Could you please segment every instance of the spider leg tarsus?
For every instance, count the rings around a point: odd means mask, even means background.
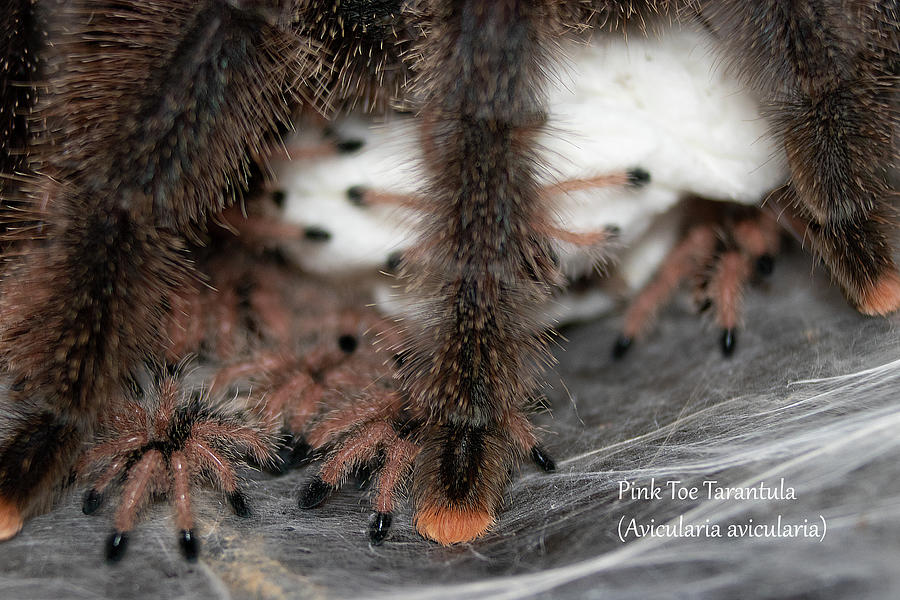
[[[301,497],[298,504],[301,509],[311,509],[320,506],[334,490],[334,486],[331,485],[322,480],[319,476],[315,476],[309,483]]]
[[[283,208],[286,202],[287,194],[283,189],[273,190],[270,197],[273,202],[279,209]]]
[[[622,335],[620,335],[615,342],[612,349],[612,359],[617,360],[623,358],[633,344],[633,338]]]
[[[392,522],[392,513],[388,512],[375,512],[369,526],[369,537],[370,541],[373,546],[380,546],[386,538],[390,530]]]
[[[534,445],[531,450],[531,457],[533,461],[539,468],[545,472],[554,472],[556,469],[556,464],[552,457],[546,452],[546,450],[539,445]]]
[[[627,181],[629,186],[636,188],[642,187],[648,184],[651,180],[651,174],[643,168],[637,167],[627,171]]]
[[[338,154],[350,154],[359,151],[365,144],[364,140],[353,138],[341,140],[335,143],[335,148]]]
[[[394,251],[389,254],[386,261],[385,266],[389,273],[396,273],[399,269],[402,263],[403,259],[403,252],[398,250],[399,251]]]
[[[733,355],[736,345],[736,328],[727,328],[722,331],[721,340],[721,348],[724,357],[729,358]]]
[[[881,277],[872,287],[865,297],[859,308],[862,313],[870,316],[877,315],[885,315],[900,310],[900,276],[895,272],[891,272]]]
[[[127,549],[128,541],[128,537],[126,532],[119,531],[115,531],[107,540],[105,551],[106,560],[111,563],[119,562],[124,556]]]
[[[14,503],[6,502],[0,497],[0,542],[11,538],[18,534],[24,523],[24,519]]]
[[[90,515],[96,512],[102,505],[105,499],[104,495],[97,490],[92,488],[85,493],[82,504],[82,512],[86,515]]]
[[[186,529],[179,532],[179,546],[184,557],[189,562],[196,562],[199,554],[199,542],[196,535],[192,529]]]
[[[315,242],[326,242],[330,240],[332,236],[330,232],[318,226],[307,226],[304,231],[304,236],[307,240]]]
[[[251,516],[252,513],[249,506],[247,495],[242,491],[238,489],[226,494],[226,499],[236,516],[243,518],[247,518]]]
[[[354,185],[347,189],[346,194],[348,199],[353,205],[361,207],[366,206],[365,197],[367,190],[366,186],[358,185]]]

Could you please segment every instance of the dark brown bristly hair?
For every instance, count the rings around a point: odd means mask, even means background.
[[[690,6],[699,11],[710,31],[720,39],[736,70],[771,105],[775,134],[783,141],[792,177],[784,196],[809,224],[803,235],[811,241],[852,304],[865,314],[886,314],[900,308],[900,282],[891,242],[897,223],[891,204],[897,195],[888,182],[890,172],[897,166],[896,132],[900,118],[900,11],[896,1],[838,0],[787,3],[775,1],[707,0]]]
[[[400,93],[410,76],[410,66],[404,59],[415,31],[406,18],[410,13],[405,7],[406,0],[330,0],[318,2],[314,10],[309,10],[301,26],[301,34],[321,44],[335,68],[327,74],[328,101],[336,107],[349,108],[360,107],[364,110],[382,112]]]
[[[415,415],[425,423],[419,440],[423,447],[413,469],[413,488],[417,530],[426,537],[445,544],[470,540],[484,533],[495,519],[512,462],[527,452],[507,430],[532,397],[545,349],[535,312],[561,278],[549,250],[549,241],[536,233],[548,217],[539,195],[536,173],[539,167],[533,142],[544,121],[541,70],[552,21],[549,3],[531,0],[455,0],[428,5],[429,22],[420,47],[423,77],[416,84],[422,96],[424,162],[429,183],[425,192],[433,218],[416,249],[408,254],[407,271],[412,272],[411,289],[423,299],[419,322],[409,328],[409,359],[402,368],[403,383]]]
[[[13,258],[0,287],[0,354],[14,384],[0,427],[0,539],[14,535],[28,515],[45,510],[97,420],[98,413],[119,397],[122,381],[139,360],[160,355],[164,341],[159,333],[165,298],[190,272],[182,253],[183,239],[208,215],[229,204],[245,182],[251,158],[263,156],[268,137],[290,115],[289,92],[317,79],[320,66],[313,47],[291,31],[296,15],[280,2],[162,1],[131,2],[71,0],[42,12],[49,41],[46,62],[48,84],[31,122],[43,125],[35,143],[36,170],[43,175],[31,185],[32,218],[41,221],[42,238],[23,243]]]

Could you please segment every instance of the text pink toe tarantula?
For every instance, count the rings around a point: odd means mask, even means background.
[[[900,309],[900,277],[893,257],[892,170],[896,165],[900,47],[900,9],[896,0],[35,0],[7,0],[0,21],[0,162],[5,235],[0,298],[0,358],[6,383],[0,425],[0,539],[14,535],[28,518],[48,508],[102,419],[119,400],[132,372],[145,362],[163,362],[170,342],[164,323],[169,301],[193,276],[192,252],[209,241],[208,224],[242,196],[254,172],[298,114],[318,111],[328,119],[356,107],[378,112],[397,105],[416,113],[421,146],[421,237],[398,265],[417,316],[404,319],[396,347],[396,390],[332,415],[352,422],[312,429],[318,443],[338,444],[322,472],[302,497],[304,507],[318,504],[350,465],[392,449],[373,539],[381,539],[390,520],[391,490],[409,469],[417,530],[442,545],[473,540],[494,524],[513,464],[527,455],[549,468],[553,464],[541,451],[526,412],[535,404],[548,351],[542,306],[563,279],[555,251],[558,235],[537,176],[544,169],[534,144],[545,123],[544,87],[557,64],[557,40],[605,29],[646,36],[677,21],[698,23],[717,39],[724,60],[765,103],[791,173],[778,195],[853,307],[872,316]]]

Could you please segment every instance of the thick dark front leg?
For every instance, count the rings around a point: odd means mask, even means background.
[[[431,221],[417,248],[407,253],[405,270],[412,275],[412,289],[423,298],[419,322],[409,327],[409,345],[401,374],[414,419],[424,424],[417,438],[421,450],[414,463],[412,488],[418,532],[443,544],[468,541],[482,535],[496,519],[511,465],[530,451],[535,439],[522,412],[533,398],[539,366],[545,351],[536,311],[560,277],[549,251],[549,241],[542,236],[547,218],[535,174],[538,166],[532,143],[543,122],[540,68],[552,17],[548,3],[531,0],[452,0],[435,5],[433,24],[423,39],[423,78],[418,87],[425,95],[423,131]]]
[[[0,539],[14,535],[26,517],[46,509],[102,413],[121,397],[122,384],[140,360],[160,357],[166,342],[160,332],[166,299],[189,271],[180,248],[196,223],[224,206],[244,180],[250,156],[259,156],[272,129],[289,117],[284,94],[290,85],[303,81],[305,67],[315,67],[307,46],[282,29],[292,18],[275,10],[282,2],[183,1],[117,2],[70,0],[45,13],[48,26],[47,89],[35,113],[46,126],[33,150],[46,177],[35,181],[30,191],[34,206],[28,220],[38,221],[43,238],[24,245],[12,258],[0,287],[0,355],[11,383],[0,422]]]
[[[890,170],[897,165],[896,130],[898,114],[898,76],[900,68],[900,14],[895,0],[848,1],[844,0],[788,1],[707,0],[700,5],[701,16],[725,46],[740,73],[773,105],[775,131],[783,140],[792,174],[789,193],[795,197],[799,216],[810,223],[805,233],[824,260],[851,303],[865,314],[887,314],[900,308],[900,283],[890,238],[896,227],[889,202],[897,193],[889,185]]]

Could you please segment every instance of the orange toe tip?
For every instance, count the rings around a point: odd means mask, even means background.
[[[446,546],[457,543],[462,543],[472,541],[485,534],[494,522],[494,517],[486,510],[479,508],[465,508],[429,506],[419,511],[414,518],[417,531],[424,537]]]
[[[863,295],[858,307],[859,311],[867,315],[885,315],[900,310],[900,275],[895,272],[889,272],[878,279],[874,285]]]
[[[16,505],[4,499],[0,498],[0,541],[4,541],[12,538],[21,530],[24,522],[21,513]]]

